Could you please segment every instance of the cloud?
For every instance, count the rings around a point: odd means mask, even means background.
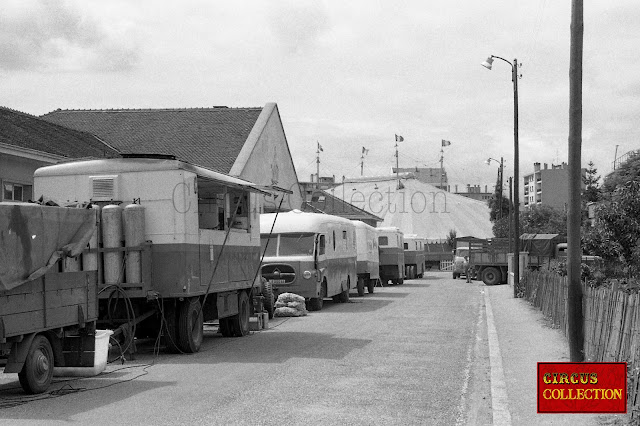
[[[287,52],[295,54],[304,53],[315,46],[323,35],[329,30],[329,17],[326,11],[322,5],[314,1],[293,1],[280,8],[272,8],[269,23],[271,30],[279,43]]]
[[[139,53],[128,25],[121,20],[104,23],[81,10],[72,2],[45,1],[47,2],[9,2],[3,5],[3,13],[0,17],[0,69],[12,71],[31,70],[50,72],[82,71],[86,70],[99,71],[121,71],[133,68],[139,60]]]

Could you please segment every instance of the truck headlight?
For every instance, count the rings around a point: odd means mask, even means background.
[[[306,279],[310,279],[312,275],[313,274],[309,271],[304,271],[303,273],[303,277]]]

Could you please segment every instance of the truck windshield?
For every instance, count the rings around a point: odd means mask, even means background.
[[[285,234],[279,234],[280,239],[278,251],[276,255],[275,241],[276,235],[272,235],[271,240],[267,249],[267,255],[273,256],[275,255],[282,256],[313,255],[315,235],[314,233],[287,233]],[[267,237],[263,236],[261,239],[263,250],[266,243]]]
[[[261,235],[261,254],[265,251],[266,246],[266,251],[263,255],[267,257],[272,257],[277,255],[277,240],[278,234],[272,234],[271,236],[267,235]],[[268,246],[267,244],[268,241]]]

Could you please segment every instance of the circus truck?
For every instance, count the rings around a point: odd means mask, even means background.
[[[421,278],[425,271],[425,247],[426,239],[415,234],[404,234],[404,247],[405,269],[405,278],[410,279]]]
[[[217,319],[222,336],[243,336],[249,333],[249,321],[254,299],[261,291],[259,276],[259,203],[264,191],[252,183],[187,163],[165,155],[132,155],[121,158],[69,162],[40,168],[34,173],[34,194],[65,203],[85,203],[98,211],[99,228],[84,254],[85,269],[97,271],[99,286],[99,326],[114,330],[114,338],[121,340],[122,352],[135,353],[135,336],[163,337],[167,348],[172,352],[191,353],[199,351],[203,338],[203,322]]]
[[[353,221],[356,231],[357,271],[357,279],[356,288],[359,296],[364,296],[365,285],[369,293],[372,294],[376,284],[380,277],[379,272],[379,263],[378,236],[377,229],[361,221]]]
[[[390,281],[394,284],[404,284],[404,274],[405,265],[404,252],[404,236],[401,230],[396,227],[377,227],[378,237],[380,279],[383,285]]]
[[[293,210],[289,212],[264,214],[260,215],[261,243],[263,255],[261,273],[266,282],[266,286],[276,295],[283,293],[293,293],[304,297],[308,309],[315,311],[322,310],[324,299],[330,297],[336,302],[349,302],[349,290],[355,285],[357,279],[356,268],[356,228],[352,221],[337,216]]]
[[[95,330],[98,314],[97,299],[98,287],[96,271],[83,270],[79,266],[78,259],[97,228],[97,213],[93,210],[17,202],[1,202],[0,207],[0,356],[4,361],[4,373],[18,373],[19,382],[25,392],[32,394],[46,392],[55,373],[69,369],[100,372],[101,356],[95,353],[102,354],[106,365],[106,352],[96,349],[109,343],[107,330]]]

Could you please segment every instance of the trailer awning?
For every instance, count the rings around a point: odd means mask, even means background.
[[[97,210],[46,206],[36,204],[1,202],[0,207],[0,291],[6,291],[17,287],[24,283],[42,276],[63,256],[75,257],[83,252],[96,228],[97,218]]]

